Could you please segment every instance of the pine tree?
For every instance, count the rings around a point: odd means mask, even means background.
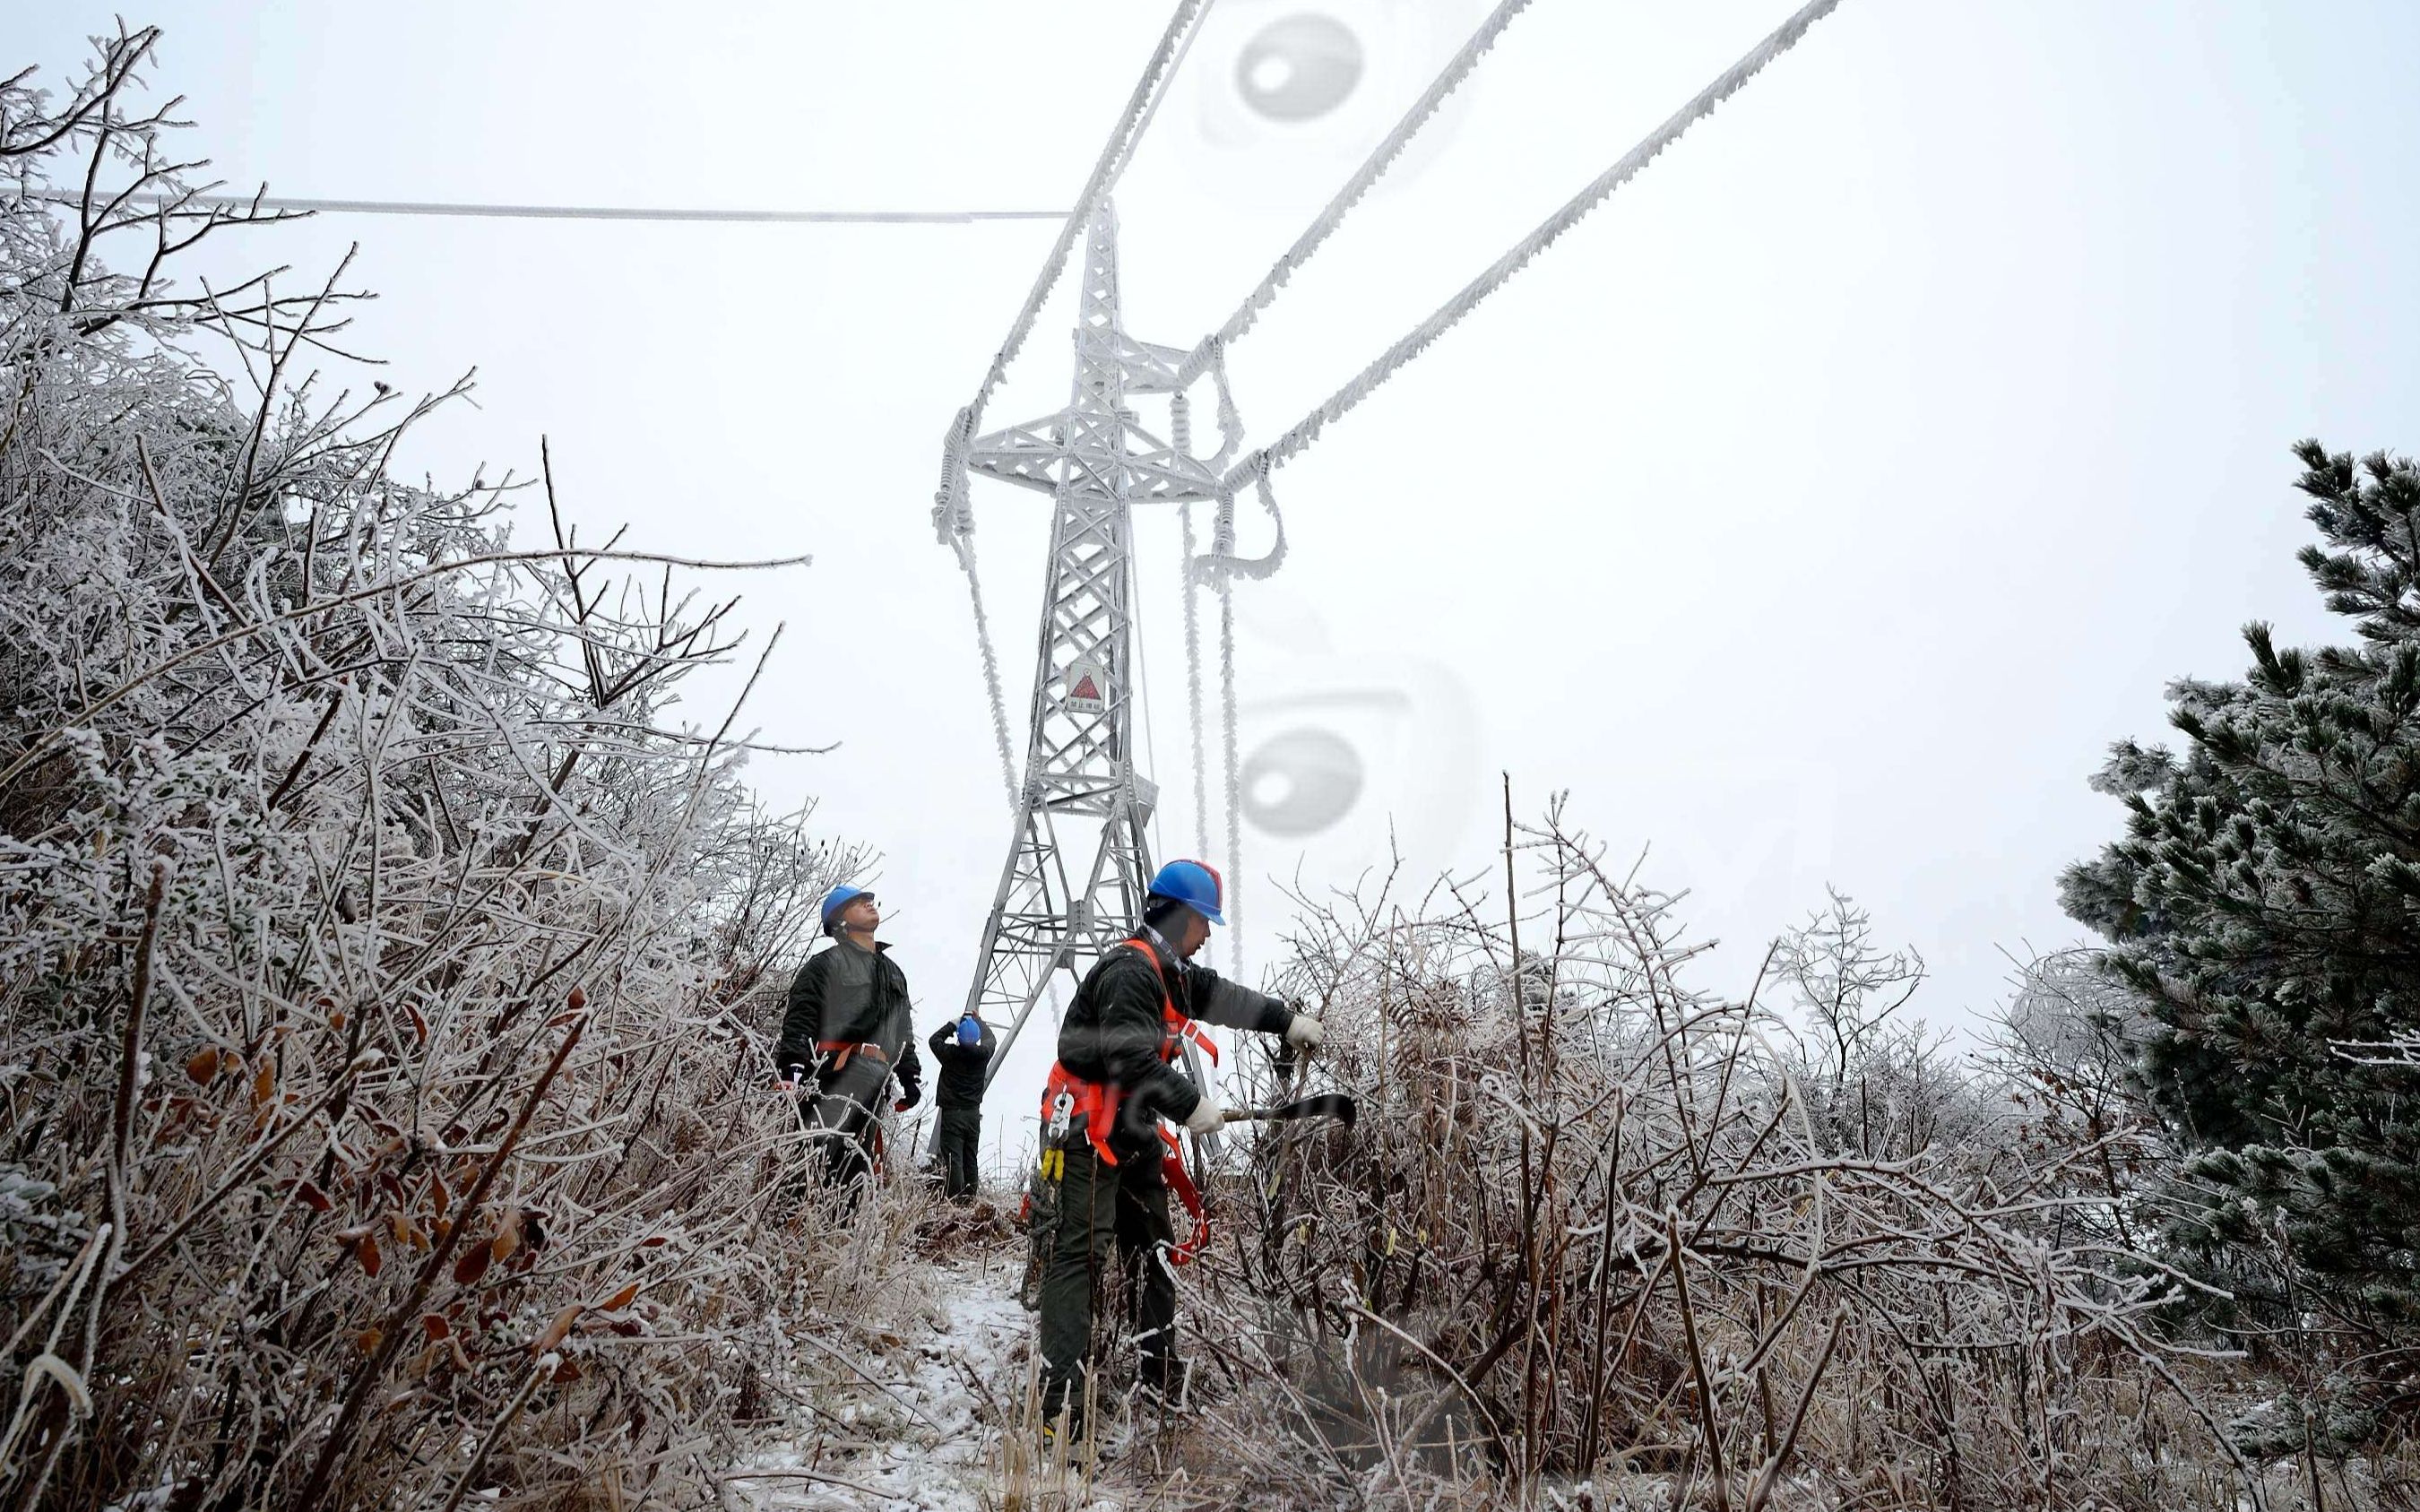
[[[2121,742],[2093,784],[2129,807],[2128,835],[2063,877],[2066,911],[2113,942],[2102,966],[2143,996],[2150,1015],[2139,1068],[2149,1100],[2184,1152],[2165,1198],[2171,1242],[2235,1294],[2247,1320],[2293,1323],[2313,1312],[2365,1337],[2370,1381],[2403,1374],[2420,1339],[2420,1072],[2410,1064],[2420,1031],[2420,471],[2409,458],[2334,456],[2311,440],[2296,448],[2320,543],[2299,553],[2332,610],[2350,620],[2358,644],[2310,651],[2277,648],[2265,623],[2245,627],[2253,662],[2242,683],[2177,682],[2168,694],[2181,751]]]

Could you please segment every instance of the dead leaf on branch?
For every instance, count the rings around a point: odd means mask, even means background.
[[[573,1304],[562,1309],[532,1346],[532,1354],[543,1355],[562,1342],[585,1309],[584,1304]]]

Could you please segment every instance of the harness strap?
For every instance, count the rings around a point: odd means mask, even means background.
[[[888,1064],[892,1058],[879,1043],[872,1041],[823,1041],[816,1043],[818,1051],[833,1057],[831,1064],[835,1072],[844,1070],[852,1057],[861,1051],[877,1062]]]
[[[1121,1164],[1109,1145],[1125,1096],[1125,1088],[1078,1078],[1061,1063],[1054,1063],[1043,1094],[1040,1113],[1047,1131],[1054,1124],[1054,1108],[1063,1095],[1068,1099],[1068,1115],[1085,1119],[1087,1140],[1101,1162],[1113,1168]],[[1202,1196],[1183,1160],[1181,1144],[1173,1132],[1162,1127],[1156,1132],[1164,1145],[1161,1159],[1162,1178],[1192,1220],[1192,1235],[1171,1249],[1171,1264],[1187,1264],[1207,1244],[1208,1231]],[[1218,1049],[1195,1021],[1178,1011],[1162,976],[1163,1037],[1160,1053],[1163,1063],[1172,1063],[1187,1042],[1206,1055],[1214,1066],[1218,1062]],[[1121,943],[1142,953],[1159,974],[1158,955],[1145,940],[1132,938]]]
[[[1109,1140],[1124,1100],[1124,1089],[1084,1080],[1066,1071],[1063,1064],[1054,1063],[1046,1085],[1042,1102],[1042,1117],[1047,1130],[1053,1122],[1052,1107],[1063,1094],[1070,1100],[1069,1117],[1084,1119],[1086,1138],[1100,1160],[1113,1168],[1120,1164]]]

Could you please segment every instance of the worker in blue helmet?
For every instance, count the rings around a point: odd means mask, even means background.
[[[1055,1172],[1055,1202],[1047,1202],[1048,1232],[1034,1235],[1041,1262],[1038,1342],[1044,1372],[1044,1419],[1053,1434],[1081,1433],[1094,1286],[1114,1238],[1128,1277],[1126,1292],[1140,1355],[1140,1386],[1167,1405],[1183,1405],[1187,1375],[1174,1351],[1174,1263],[1181,1263],[1201,1235],[1197,1211],[1193,1241],[1179,1246],[1169,1216],[1170,1161],[1159,1123],[1164,1118],[1200,1136],[1222,1126],[1223,1114],[1175,1064],[1187,1041],[1206,1045],[1196,1021],[1281,1036],[1290,1046],[1315,1050],[1324,1036],[1319,1021],[1276,998],[1228,981],[1193,961],[1215,924],[1223,924],[1221,878],[1204,862],[1184,859],[1168,862],[1154,875],[1134,934],[1096,961],[1066,1011],[1043,1105],[1046,1180]],[[1191,1196],[1181,1162],[1173,1162],[1181,1196]]]
[[[921,1097],[922,1068],[913,1041],[908,983],[887,943],[875,937],[882,918],[873,892],[843,885],[827,895],[821,909],[823,931],[835,943],[808,960],[792,981],[776,1054],[785,1082],[799,1087],[801,1120],[822,1144],[827,1180],[854,1191],[869,1177],[880,1123],[879,1108],[892,1082],[898,1083],[897,1112],[911,1108]]]
[[[979,1190],[981,1106],[997,1044],[995,1034],[970,1003],[958,1019],[940,1025],[926,1041],[938,1068],[934,1100],[939,1126],[939,1154],[946,1196],[954,1202],[970,1203]]]

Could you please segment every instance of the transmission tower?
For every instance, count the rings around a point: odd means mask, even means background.
[[[1052,495],[1054,516],[1029,724],[1029,743],[1015,826],[969,994],[968,1008],[991,1022],[1010,1025],[989,1069],[995,1074],[1057,971],[1078,976],[1082,963],[1118,945],[1140,909],[1152,859],[1146,831],[1157,790],[1135,766],[1132,504],[1214,501],[1220,480],[1208,466],[1140,427],[1127,402],[1137,394],[1175,394],[1184,351],[1131,341],[1120,322],[1115,214],[1105,199],[1089,220],[1074,338],[1075,376],[1070,404],[1057,413],[974,439],[966,452],[968,471]]]

